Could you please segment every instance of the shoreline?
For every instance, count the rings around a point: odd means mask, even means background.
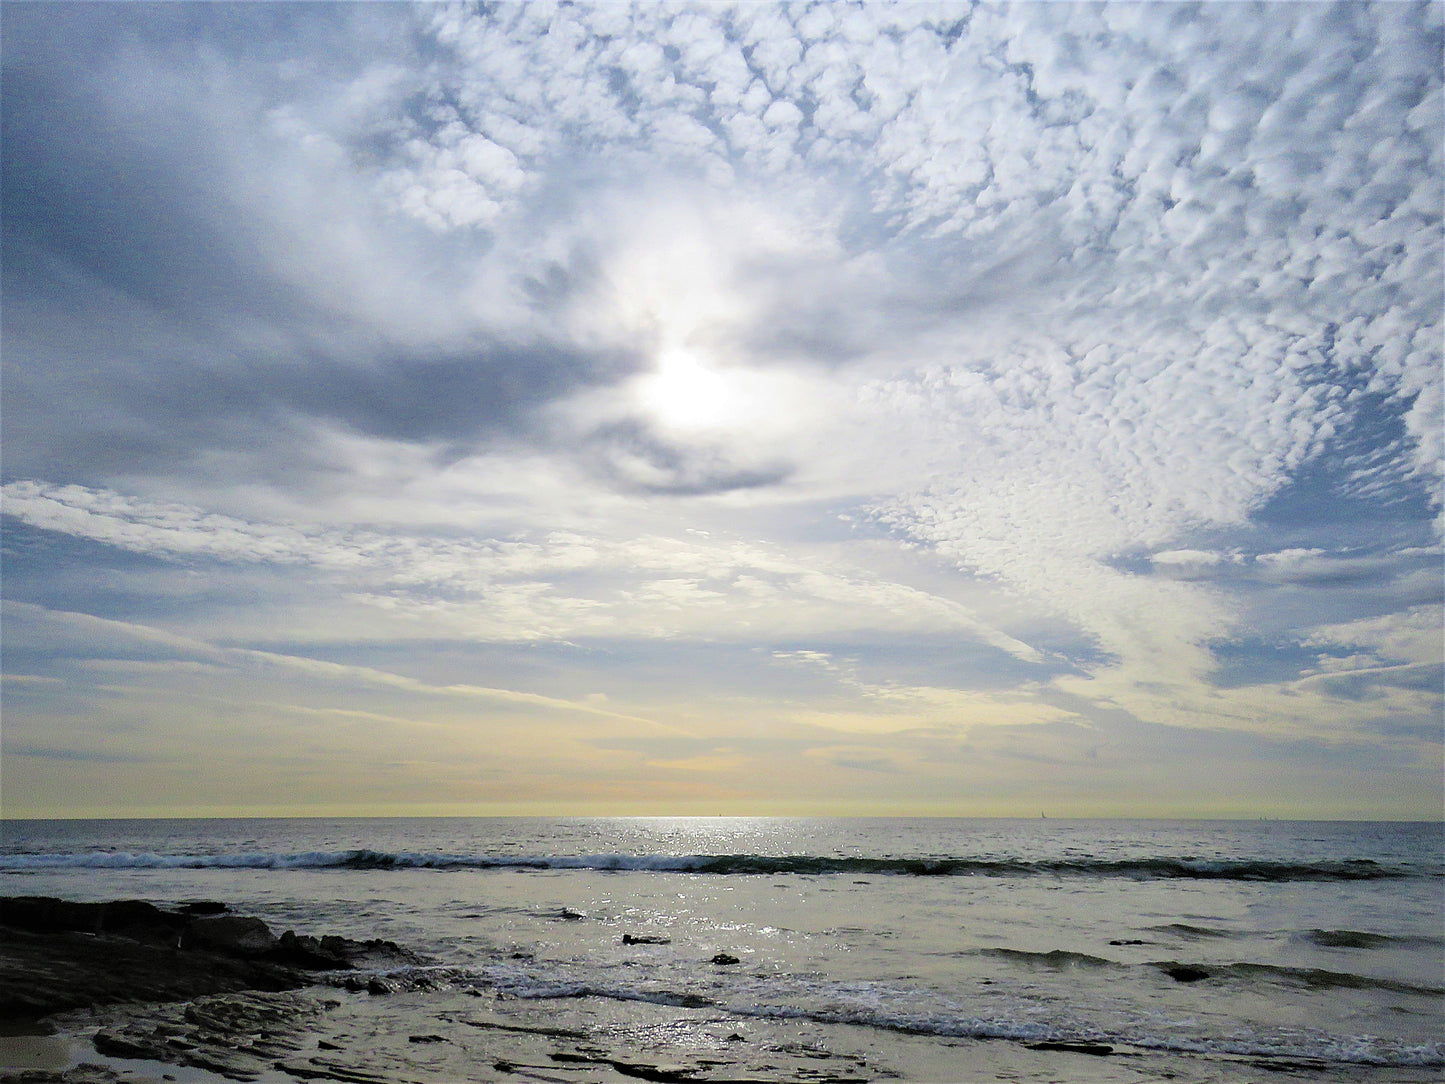
[[[0,1084],[218,1084],[225,1081],[282,1084],[313,1080],[360,1084],[459,1084],[464,1081],[652,1081],[661,1084],[857,1084],[873,1080],[1069,1082],[1076,1084],[1139,1084],[1169,1078],[1181,1084],[1323,1080],[1351,1084],[1419,1084],[1439,1078],[1436,1070],[1339,1065],[1307,1060],[1191,1054],[1091,1043],[959,1038],[886,1031],[851,1023],[730,1014],[717,1006],[617,1000],[580,990],[573,996],[521,999],[477,984],[475,978],[388,942],[274,933],[261,922],[207,901],[168,910],[140,900],[80,905],[46,896],[0,900]]]
[[[894,1035],[881,1042],[852,1025],[724,1019],[706,1011],[639,1003],[597,1005],[580,998],[559,1005],[526,1005],[457,993],[403,994],[385,998],[319,988],[298,994],[334,1003],[296,1031],[271,1033],[265,1059],[244,1064],[210,1059],[217,1049],[200,1049],[198,1058],[147,1057],[140,1051],[97,1050],[96,1036],[119,1029],[192,1040],[198,1033],[184,1028],[185,1004],[165,1011],[152,1006],[102,1014],[101,1021],[82,1013],[61,1020],[58,1034],[35,1041],[0,1040],[0,1082],[6,1084],[222,1084],[232,1081],[272,1084],[314,1080],[356,1084],[460,1084],[467,1082],[585,1081],[589,1084],[626,1084],[640,1080],[666,1084],[848,1084],[891,1080],[953,1084],[1008,1081],[1017,1084],[1150,1084],[1167,1079],[1179,1084],[1295,1084],[1302,1080],[1355,1084],[1421,1084],[1439,1079],[1435,1071],[1341,1066],[1120,1050],[1108,1057],[1040,1049],[1019,1042]],[[16,1049],[50,1058],[45,1065],[12,1063]],[[238,994],[212,1000],[235,1006]],[[235,1048],[220,1051],[223,1059],[236,1057]]]

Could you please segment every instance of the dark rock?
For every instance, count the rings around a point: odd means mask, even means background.
[[[267,962],[232,958],[218,953],[179,950],[174,946],[137,941],[113,935],[66,931],[42,933],[11,927],[0,930],[0,1017],[42,1016],[65,1010],[128,1001],[180,1001],[206,995],[252,989],[273,991],[297,988],[312,981],[301,972]]]
[[[671,939],[663,936],[643,935],[635,935],[624,933],[621,940],[624,945],[635,945],[640,944],[663,945],[671,943]]]
[[[413,1035],[408,1037],[408,1042],[415,1044],[423,1044],[446,1043],[451,1041],[445,1037],[440,1035],[431,1034],[429,1035]]]
[[[299,936],[292,931],[285,931],[268,956],[278,962],[311,970],[337,970],[350,969],[352,965],[347,957],[347,944],[344,939],[335,937],[318,938],[307,936]]]
[[[10,1016],[0,1017],[0,1037],[33,1037],[50,1036],[56,1034],[57,1029],[53,1022],[36,1016]]]
[[[382,939],[372,939],[362,942],[339,938],[322,938],[322,948],[324,952],[339,952],[354,966],[383,967],[416,966],[431,962],[428,958],[406,949],[391,941]]]
[[[1259,1060],[1248,1063],[1254,1067],[1272,1073],[1279,1073],[1296,1075],[1305,1074],[1321,1079],[1320,1074],[1327,1072],[1328,1065],[1321,1061],[1300,1061]]]
[[[336,1001],[320,1001],[301,995],[285,993],[248,993],[200,999],[184,1006],[161,1006],[130,1022],[103,1027],[92,1040],[97,1051],[110,1056],[144,1059],[197,1068],[234,1080],[256,1080],[284,1058],[299,1052],[317,1017],[339,1005]]]
[[[463,1019],[456,1021],[470,1027],[484,1030],[544,1036],[550,1038],[573,1040],[581,1040],[586,1038],[586,1033],[579,1030],[510,1024],[487,1020]]]
[[[627,1062],[608,1057],[560,1052],[554,1052],[549,1057],[557,1063],[602,1066],[610,1067],[621,1076],[664,1084],[692,1084],[696,1079],[696,1069],[685,1066]]]
[[[95,1034],[92,1041],[94,1048],[98,1053],[108,1056],[132,1059],[156,1060],[156,1054],[162,1053],[154,1042],[129,1036],[123,1033],[102,1029]]]
[[[161,944],[176,944],[187,921],[185,917],[175,913],[164,911],[149,902],[138,900],[128,900],[101,904],[101,927],[103,931],[139,941],[145,941]]]
[[[187,915],[214,915],[227,913],[230,909],[225,903],[214,901],[192,901],[184,904],[180,907],[180,913]]]
[[[1111,1045],[1085,1042],[1055,1041],[1047,1041],[1028,1045],[1028,1049],[1042,1051],[1057,1051],[1078,1053],[1096,1056],[1107,1056],[1114,1053],[1114,1049]]]
[[[81,903],[46,897],[15,897],[0,900],[0,925],[42,933],[76,932],[97,933],[116,933],[134,939],[169,943],[187,920],[182,916],[164,911],[146,901],[132,900],[103,903]]]
[[[1163,972],[1180,983],[1193,983],[1209,977],[1209,973],[1203,969],[1180,965],[1171,965],[1163,968]]]
[[[306,1062],[280,1062],[274,1067],[288,1074],[302,1079],[336,1081],[346,1084],[396,1084],[396,1077],[361,1069],[338,1060],[330,1060],[313,1057]]]
[[[722,966],[740,964],[740,959],[729,954],[720,952],[711,958],[711,963]]]
[[[0,900],[0,924],[14,928],[47,933],[74,930],[100,931],[100,911],[95,905],[79,904],[43,897],[13,897]]]
[[[363,967],[381,969],[427,964],[429,960],[388,940],[372,939],[363,942],[336,936],[324,936],[319,939],[286,931],[265,958],[287,965],[318,971],[348,970]]]
[[[1109,946],[1139,946],[1151,943],[1146,941],[1137,939],[1117,939],[1108,941]]]
[[[81,1063],[62,1071],[34,1069],[7,1072],[0,1080],[6,1084],[119,1084],[124,1078],[114,1069],[86,1062]],[[162,1079],[174,1079],[174,1077],[163,1077]]]
[[[338,937],[274,936],[261,919],[227,913],[225,905],[202,901],[172,912],[145,901],[132,900],[103,903],[77,903],[46,897],[0,898],[0,1019],[31,1019],[70,1009],[134,1000],[164,1002],[246,990],[275,991],[294,989],[313,981],[305,972],[343,970],[362,964],[372,967],[404,967],[427,962],[388,940],[355,941]]]
[[[185,927],[180,943],[182,948],[197,948],[239,957],[258,957],[270,954],[278,947],[279,941],[263,921],[257,918],[227,914],[192,918]]]
[[[715,1004],[709,999],[698,994],[682,993],[684,994],[664,995],[659,999],[659,1003],[685,1008],[705,1008]]]

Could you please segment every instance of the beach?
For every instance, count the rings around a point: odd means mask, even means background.
[[[1259,1081],[1421,1082],[1440,1078],[1441,967],[1439,826],[1156,824],[1138,822],[580,820],[8,823],[0,869],[4,895],[102,902],[149,900],[153,910],[68,910],[70,930],[7,928],[0,961],[10,1018],[0,1045],[0,1079],[30,1083],[116,1080],[579,1081]],[[45,974],[65,994],[46,1004]]]
[[[294,1011],[290,1029],[283,1012],[262,1044],[251,1038],[197,1042],[198,1028],[186,1023],[186,1006],[76,1014],[61,1019],[61,1036],[0,1038],[0,1079],[28,1084],[88,1084],[92,1081],[183,1082],[334,1080],[372,1084],[412,1081],[697,1081],[814,1082],[822,1084],[875,1080],[938,1081],[1067,1081],[1082,1084],[1130,1084],[1166,1080],[1196,1082],[1313,1080],[1422,1082],[1439,1080],[1439,1069],[1342,1067],[1316,1061],[1171,1055],[1116,1048],[1110,1055],[1039,1049],[1024,1043],[893,1035],[883,1044],[856,1026],[762,1021],[736,1022],[706,1009],[639,1003],[596,1005],[578,1001],[540,1006],[443,991],[378,997],[325,989],[300,994],[234,997],[204,1004],[251,1004]],[[123,1053],[116,1036],[160,1033],[187,1046],[172,1046],[164,1062],[135,1046]]]
[[[198,1029],[187,1023],[185,1007],[78,1015],[64,1019],[65,1037],[0,1041],[5,1063],[48,1056],[44,1071],[7,1069],[2,1079],[27,1082],[146,1081],[261,1081],[328,1080],[359,1082],[450,1081],[795,1081],[822,1084],[893,1079],[921,1081],[984,1080],[1131,1082],[1161,1079],[1166,1067],[1145,1052],[1117,1052],[1111,1057],[1034,1049],[1014,1043],[894,1036],[883,1051],[857,1028],[839,1025],[731,1021],[705,1009],[638,1003],[602,1006],[576,1002],[548,1005],[499,1003],[492,997],[433,992],[386,997],[319,991],[301,995],[220,998],[207,1003],[282,1009],[263,1043],[248,1037],[197,1043]],[[176,1047],[151,1051],[124,1038],[159,1034]],[[1257,1061],[1238,1064],[1239,1079],[1268,1070]],[[1278,1066],[1279,1079],[1297,1078],[1302,1065]],[[1202,1064],[1198,1081],[1230,1079]],[[1426,1074],[1368,1079],[1427,1080]],[[285,1011],[296,1013],[288,1028]]]

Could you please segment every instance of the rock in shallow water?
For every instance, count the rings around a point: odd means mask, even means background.
[[[203,998],[182,1006],[165,1007],[138,1020],[101,1027],[92,1040],[98,1053],[115,1057],[150,1060],[202,1069],[239,1081],[256,1080],[280,1059],[293,1056],[304,1047],[307,1033],[316,1018],[339,1005],[337,1001],[320,1001],[293,992],[247,993]]]
[[[1047,1041],[1037,1043],[1027,1044],[1029,1049],[1039,1051],[1051,1051],[1077,1053],[1095,1056],[1107,1056],[1114,1053],[1114,1047],[1107,1044],[1073,1041]]]
[[[1193,983],[1209,977],[1209,972],[1198,968],[1181,965],[1170,965],[1163,968],[1165,974],[1181,983]]]
[[[0,898],[0,1019],[42,1016],[65,1010],[125,1001],[172,1001],[245,990],[276,991],[294,989],[315,981],[313,972],[351,969],[358,966],[392,967],[419,965],[427,961],[389,941],[299,936],[289,931],[277,938],[261,919],[226,913],[224,905],[210,903],[169,911],[142,900],[82,904],[48,897]]]
[[[80,903],[48,897],[0,897],[0,925],[42,933],[78,932],[95,934],[108,933],[134,940],[173,945],[190,919],[185,915],[164,911],[155,905],[142,900],[126,900],[101,903]]]
[[[240,957],[258,957],[271,955],[278,948],[279,940],[261,919],[252,917],[229,915],[191,917],[183,927],[179,943],[180,948],[197,948]]]
[[[104,1005],[122,1001],[176,1001],[209,994],[247,990],[281,990],[299,987],[312,980],[299,971],[267,962],[231,958],[217,953],[189,951],[107,935],[73,932],[42,934],[11,928],[0,929],[0,1018],[43,1016],[69,1009]]]

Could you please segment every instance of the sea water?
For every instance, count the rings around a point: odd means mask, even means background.
[[[394,940],[456,968],[476,987],[537,1004],[560,998],[697,1007],[738,1020],[819,1022],[911,1037],[1102,1043],[1193,1056],[1296,1058],[1342,1070],[1445,1067],[1445,838],[1440,824],[912,819],[661,818],[571,819],[5,821],[0,849],[0,895],[56,895],[73,899],[221,900],[280,929]]]

